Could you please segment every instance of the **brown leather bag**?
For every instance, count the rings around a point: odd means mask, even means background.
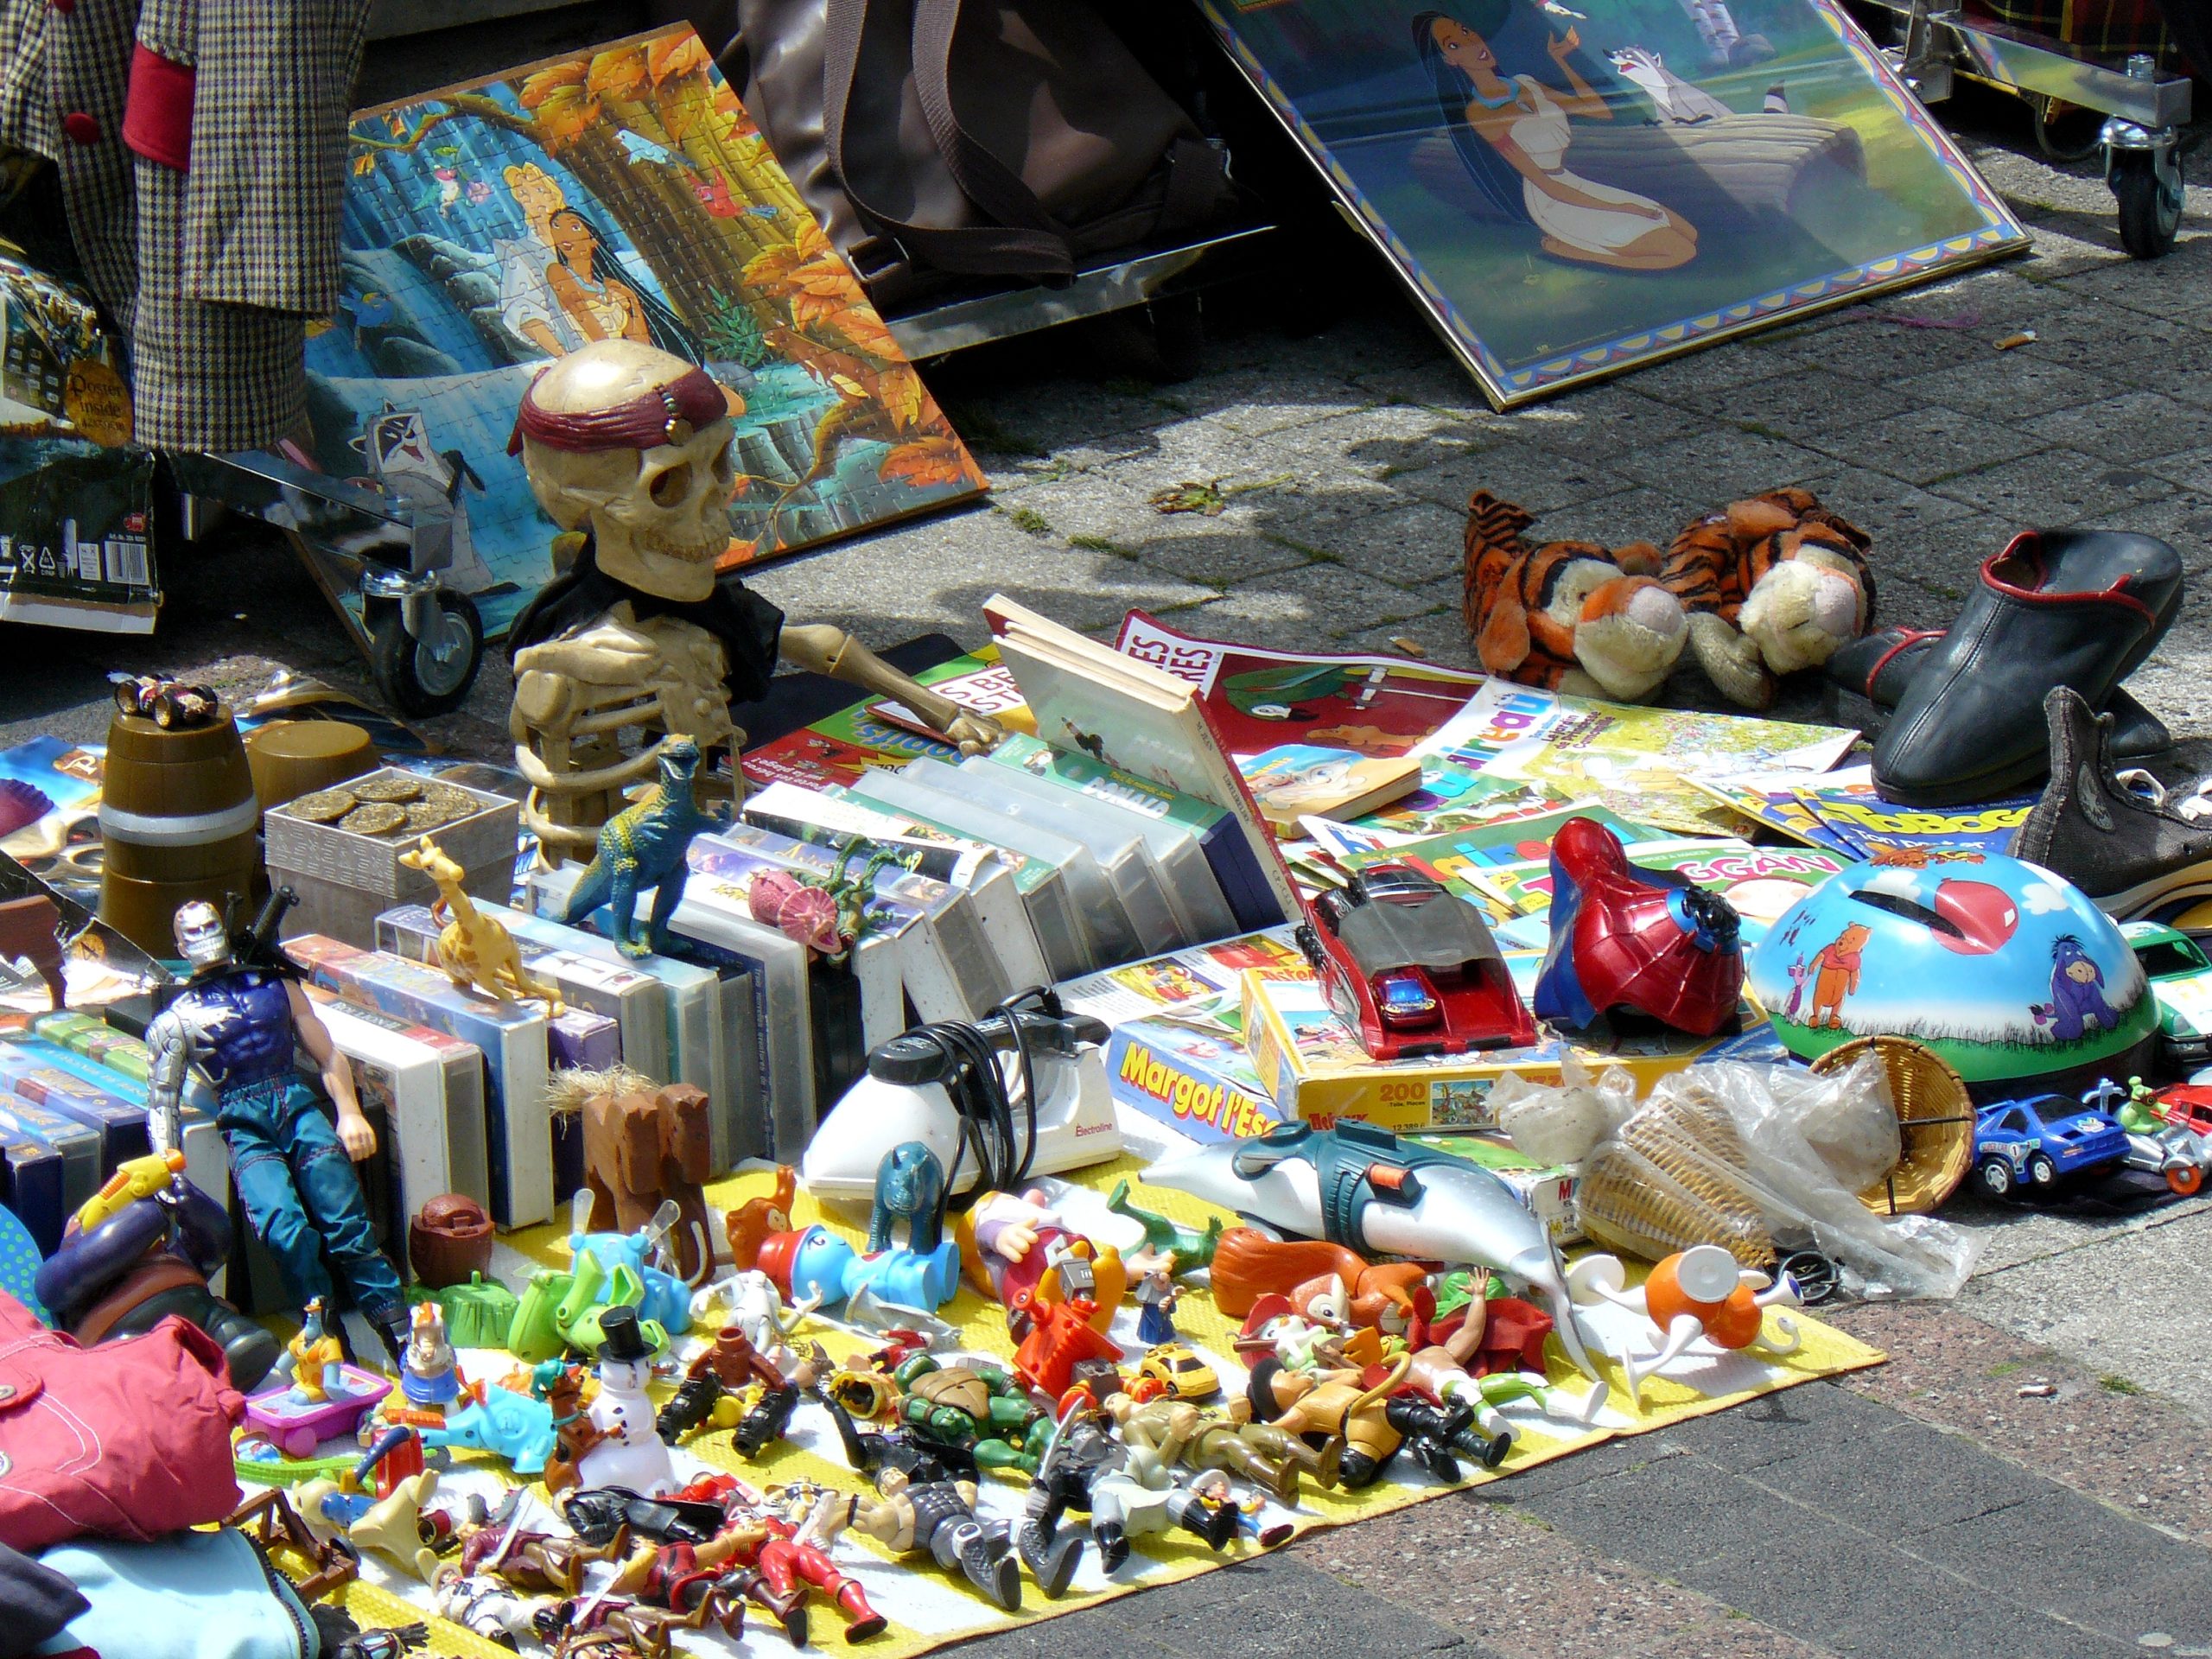
[[[1086,0],[654,0],[662,20],[688,19],[698,29],[798,190],[879,303],[892,304],[955,275],[1065,282],[1089,257],[1199,227],[1224,215],[1233,196],[1224,155],[1160,86]]]

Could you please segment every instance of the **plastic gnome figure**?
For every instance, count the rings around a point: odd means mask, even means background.
[[[651,1374],[652,1351],[640,1333],[634,1308],[618,1306],[607,1309],[600,1318],[604,1338],[597,1366],[601,1389],[587,1414],[596,1437],[575,1461],[578,1482],[583,1487],[619,1486],[648,1497],[671,1491],[679,1484],[668,1450],[656,1431],[656,1408],[646,1390]]]
[[[690,736],[703,752],[741,746],[730,705],[762,697],[779,658],[898,700],[968,753],[986,751],[1002,735],[999,725],[919,686],[840,629],[825,624],[786,626],[780,610],[715,567],[732,540],[728,505],[735,486],[732,395],[691,362],[626,340],[602,340],[562,358],[524,391],[510,448],[520,452],[535,499],[563,531],[573,556],[516,619],[509,638],[516,683],[510,722],[518,767],[531,787],[524,817],[552,857],[589,858],[598,827],[623,805],[623,791],[656,776],[660,743],[675,735]]]

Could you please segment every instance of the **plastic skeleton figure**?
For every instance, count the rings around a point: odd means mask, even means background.
[[[398,1364],[409,1338],[408,1313],[397,1274],[378,1248],[353,1163],[374,1154],[376,1135],[359,1107],[351,1069],[298,985],[279,969],[240,961],[222,921],[211,905],[193,900],[175,914],[175,941],[195,974],[147,1028],[149,1129],[156,1154],[179,1147],[181,1102],[188,1070],[203,1071],[215,1090],[218,1119],[248,1224],[276,1258],[288,1295],[299,1306],[329,1299],[333,1287],[326,1255]],[[296,1046],[314,1061],[337,1112],[335,1130],[293,1068]]]

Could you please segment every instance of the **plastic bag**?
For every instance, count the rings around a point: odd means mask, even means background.
[[[1490,1092],[1489,1103],[1500,1128],[1522,1154],[1546,1166],[1577,1166],[1636,1109],[1635,1084],[1627,1072],[1612,1067],[1593,1083],[1588,1068],[1571,1052],[1562,1059],[1560,1085],[1539,1085],[1510,1072],[1498,1078]]]
[[[1841,1072],[1821,1077],[1800,1066],[1713,1063],[1693,1066],[1662,1079],[1645,1103],[1586,1159],[1578,1201],[1586,1230],[1600,1243],[1653,1258],[1701,1242],[1720,1244],[1749,1265],[1766,1266],[1777,1255],[1809,1247],[1836,1261],[1846,1292],[1868,1298],[1954,1296],[1971,1271],[1980,1244],[1956,1227],[1925,1217],[1878,1217],[1856,1195],[1897,1160],[1897,1138],[1885,1068],[1871,1053]],[[1879,1161],[1886,1147],[1887,1161],[1864,1182],[1857,1178]]]

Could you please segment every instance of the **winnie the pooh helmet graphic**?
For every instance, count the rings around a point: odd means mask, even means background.
[[[1779,918],[1749,957],[1748,981],[1780,1040],[1793,1054],[1809,1060],[1859,1035],[1891,1034],[1923,1042],[1955,1067],[1978,1097],[2000,1096],[2027,1083],[2053,1090],[2140,1068],[2156,1033],[2157,1011],[2142,970],[2116,925],[2074,886],[2039,867],[1993,853],[1924,863],[1859,863],[1836,874]]]

